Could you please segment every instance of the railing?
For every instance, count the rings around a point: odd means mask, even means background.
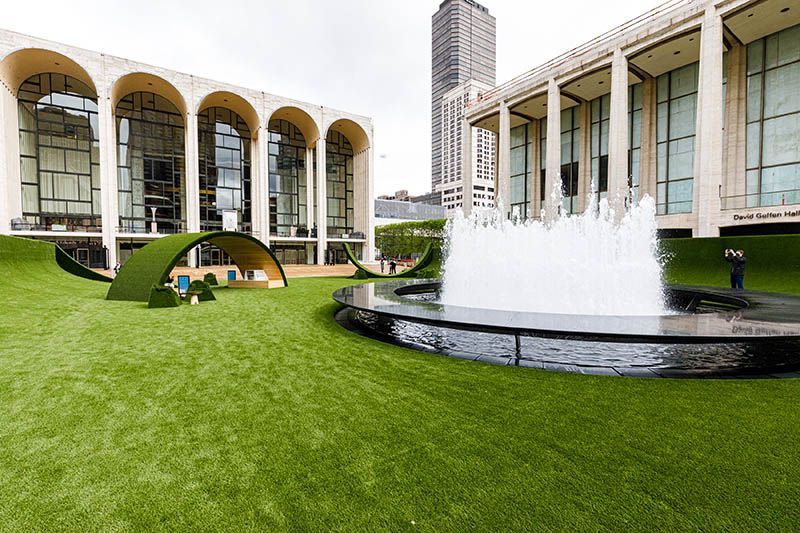
[[[362,240],[366,239],[366,236],[363,232],[357,231],[346,233],[332,231],[328,230],[328,238],[339,239]]]
[[[97,233],[102,231],[101,226],[97,225],[73,224],[36,224],[27,222],[23,220],[11,220],[11,227],[12,231],[40,231],[63,232],[74,232]]]
[[[482,101],[490,99],[500,92],[522,83],[545,71],[555,68],[574,58],[579,57],[603,42],[612,38],[622,33],[633,29],[646,23],[651,19],[693,2],[695,0],[669,0],[641,15],[622,24],[560,55],[555,58],[520,75],[484,93],[476,99],[467,102],[467,107],[475,105]]]
[[[764,207],[773,207],[787,205],[795,205],[800,204],[800,189],[791,189],[789,190],[775,191],[726,196],[721,198],[722,202],[722,210],[742,209]]]
[[[135,234],[171,234],[186,233],[187,229],[182,226],[177,228],[173,227],[172,228],[157,226],[157,232],[152,232],[149,223],[144,227],[138,226],[132,224],[119,226],[116,228],[118,233]]]

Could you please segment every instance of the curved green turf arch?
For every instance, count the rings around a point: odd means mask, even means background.
[[[159,238],[146,245],[130,257],[115,278],[107,294],[108,300],[148,301],[151,286],[165,283],[172,269],[187,252],[199,244],[206,242],[221,248],[230,256],[243,275],[245,270],[260,269],[265,271],[270,280],[281,279],[284,287],[288,284],[282,267],[270,248],[257,239],[247,234],[227,231],[177,234]]]
[[[27,264],[33,261],[41,261],[54,262],[63,270],[75,276],[95,281],[112,282],[111,278],[90,269],[75,260],[56,244],[48,241],[24,238],[14,236],[0,235],[0,260],[10,258]]]
[[[408,277],[414,275],[419,271],[426,267],[432,262],[434,254],[432,244],[428,242],[422,255],[415,265],[409,269],[397,274],[384,274],[372,271],[365,267],[357,258],[347,243],[344,243],[345,252],[349,260],[357,269],[362,271],[366,274],[367,278],[393,278]]]

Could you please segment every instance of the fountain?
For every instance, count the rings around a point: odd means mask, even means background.
[[[793,375],[800,366],[800,300],[798,296],[750,291],[743,293],[718,288],[662,285],[653,199],[646,196],[619,218],[605,200],[591,198],[584,214],[523,221],[506,219],[497,211],[457,217],[448,224],[443,280],[420,279],[349,286],[334,292],[333,299],[346,306],[337,313],[337,322],[363,335],[420,350],[489,363],[598,374],[657,377]],[[556,191],[550,205],[561,205]]]
[[[504,219],[497,211],[475,213],[469,217],[457,216],[448,226],[448,248],[440,300],[442,304],[514,311],[606,315],[660,315],[665,313],[664,298],[661,283],[661,266],[657,257],[655,202],[646,196],[617,222],[605,198],[598,205],[594,200],[583,214],[576,216],[559,216],[549,223],[539,220],[515,221]]]

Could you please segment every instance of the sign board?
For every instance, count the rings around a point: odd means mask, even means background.
[[[245,270],[245,280],[264,281],[269,280],[266,274],[263,270]]]
[[[222,223],[224,231],[239,231],[238,218],[238,210],[222,210]]]
[[[67,231],[67,226],[63,224],[52,224],[51,227],[51,231]]]
[[[178,288],[180,294],[184,294],[188,291],[190,284],[190,276],[186,275],[178,275]]]
[[[800,209],[786,209],[783,211],[763,211],[759,212],[733,215],[733,221],[744,223],[773,221],[777,219],[796,218],[800,217]]]

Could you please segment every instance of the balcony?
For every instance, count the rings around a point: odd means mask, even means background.
[[[788,190],[764,192],[737,195],[725,196],[721,198],[721,210],[727,210],[744,209],[764,207],[774,207],[788,205],[795,205],[800,204],[800,189],[792,189]]]

